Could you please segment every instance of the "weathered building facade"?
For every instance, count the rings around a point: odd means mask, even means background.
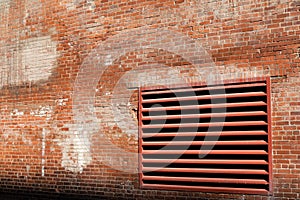
[[[126,199],[300,199],[300,9],[300,2],[292,0],[168,0],[158,1],[144,0],[140,1],[110,0],[2,0],[0,4],[0,99],[1,116],[0,127],[0,192],[16,192],[50,193],[58,196],[64,194],[99,198]],[[237,190],[214,190],[214,185],[196,188],[155,188],[155,184],[151,189],[143,188],[141,172],[143,155],[138,155],[143,151],[141,139],[141,107],[139,87],[153,87],[145,91],[152,92],[162,86],[168,87],[172,84],[195,88],[189,83],[198,83],[204,85],[231,87],[226,83],[250,83],[267,78],[269,94],[266,103],[269,107],[268,113],[267,150],[268,175],[266,193],[256,192],[237,192]],[[158,102],[155,106],[162,106]]]

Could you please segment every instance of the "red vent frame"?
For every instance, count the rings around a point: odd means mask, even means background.
[[[191,84],[189,88],[185,86],[155,87],[144,87],[139,89],[139,175],[141,188],[176,190],[185,190],[209,192],[217,192],[255,194],[272,194],[272,157],[270,89],[270,77],[264,77],[247,80],[230,80],[220,84],[207,86],[203,84]],[[199,158],[198,154],[207,156]]]

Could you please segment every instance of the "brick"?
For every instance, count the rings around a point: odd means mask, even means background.
[[[64,0],[60,1],[16,0],[2,0],[0,4],[0,130],[0,192],[28,192],[34,191],[54,194],[54,198],[62,194],[99,199],[200,199],[300,199],[299,170],[299,156],[300,102],[299,87],[300,83],[299,46],[300,36],[299,9],[300,1],[243,1],[239,0],[225,1],[204,0],[200,2],[193,0],[130,1],[120,0]],[[164,78],[169,81],[178,82],[177,78],[192,81],[207,78],[204,67],[198,73],[188,60],[198,58],[196,63],[205,66],[209,57],[223,79],[250,78],[267,75],[271,75],[272,116],[273,174],[274,192],[270,197],[261,195],[207,193],[183,191],[146,190],[139,188],[139,176],[135,173],[126,173],[119,169],[137,170],[137,158],[134,153],[138,151],[137,111],[138,105],[137,87],[144,83],[156,86]],[[195,39],[204,51],[202,56],[187,47],[181,38],[163,40],[155,31],[162,27]],[[84,66],[90,66],[86,79],[96,84],[80,85],[79,89],[74,87]],[[144,41],[139,43],[137,48],[125,51],[133,46],[142,29],[147,26],[152,27],[154,33],[142,36]],[[104,58],[106,70],[102,75],[95,76],[101,66],[99,58],[110,50],[117,52],[115,57],[111,54]],[[81,111],[78,119],[74,110],[77,105],[79,110],[87,103],[91,104],[95,115],[91,117],[88,110]],[[113,45],[126,44],[126,46],[111,49],[102,46],[94,57],[89,57],[100,44],[109,44]],[[174,50],[182,53],[177,53],[165,50],[174,43],[183,45]],[[77,89],[83,91],[81,102],[76,102],[74,95]],[[104,139],[109,140],[114,147],[102,145]],[[134,90],[128,101],[126,94]],[[90,93],[94,95],[95,99],[87,99]],[[85,124],[92,124],[84,130]],[[158,48],[150,48],[153,44]],[[94,132],[94,128],[102,128]],[[129,90],[123,90],[129,85]]]

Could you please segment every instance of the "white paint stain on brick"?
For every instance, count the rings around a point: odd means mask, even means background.
[[[82,1],[80,0],[61,0],[60,3],[60,5],[65,6],[66,6],[67,10],[71,10],[69,11],[76,9],[76,5],[77,5]]]
[[[105,59],[105,64],[104,62],[105,66],[113,65],[111,64],[113,63],[112,56],[111,55],[107,55]]]
[[[66,105],[69,100],[68,98],[61,98],[56,100],[56,104],[59,106],[66,106]]]
[[[22,111],[17,110],[19,109],[14,109],[11,113],[10,111],[10,115],[13,116],[23,116],[24,114],[24,112]]]
[[[45,155],[46,139],[46,131],[43,127],[42,136],[42,145],[41,150],[42,148],[41,157],[42,157],[41,160],[41,166],[42,164],[41,170],[41,174],[44,178],[45,174]]]
[[[50,120],[53,113],[53,107],[48,105],[46,106],[39,106],[39,108],[31,111],[30,114],[30,115],[40,117],[46,117],[46,120]]]
[[[89,10],[94,10],[96,8],[95,1],[96,0],[87,0],[87,5]]]

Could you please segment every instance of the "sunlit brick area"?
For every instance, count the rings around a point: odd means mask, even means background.
[[[274,199],[279,200],[300,199],[300,60],[299,56],[300,42],[300,1],[290,0],[122,0],[0,0],[0,199],[135,199]]]

